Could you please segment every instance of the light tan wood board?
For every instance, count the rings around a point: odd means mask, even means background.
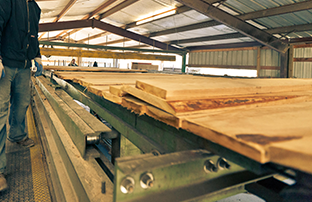
[[[148,72],[145,70],[138,70],[124,69],[114,68],[96,67],[91,67],[73,66],[44,66],[44,69],[47,70],[64,71],[77,71],[94,72]]]
[[[200,99],[223,96],[228,96],[265,93],[280,92],[312,89],[312,79],[242,79],[220,78],[198,78],[194,77],[192,78],[184,78],[181,80],[164,79],[142,80],[137,80],[136,85],[137,88],[154,95],[167,100],[181,100]]]
[[[182,128],[200,136],[230,149],[262,163],[273,162],[292,167],[307,172],[312,173],[312,149],[311,145],[312,137],[312,126],[311,122],[312,118],[312,101],[306,102],[294,103],[277,106],[267,106],[242,109],[229,109],[225,110],[221,109],[194,115],[186,116],[182,122]],[[305,161],[302,159],[306,159],[306,162],[309,166],[301,164]],[[287,156],[291,156],[290,160]]]

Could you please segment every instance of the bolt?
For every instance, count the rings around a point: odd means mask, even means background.
[[[132,193],[134,189],[134,180],[133,178],[128,176],[129,177],[124,178],[121,182],[121,187],[120,185],[121,192],[125,194],[130,193]]]
[[[150,173],[145,173],[141,176],[140,180],[140,184],[143,189],[145,189],[153,187],[154,183],[154,178],[152,174]]]
[[[212,160],[206,160],[204,164],[204,169],[206,173],[215,172],[219,171],[218,170],[218,169],[214,164]]]
[[[231,165],[226,161],[227,160],[223,158],[219,158],[218,160],[218,164],[217,162],[219,168],[226,169],[230,169]]]

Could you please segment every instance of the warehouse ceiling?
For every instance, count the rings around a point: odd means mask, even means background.
[[[312,1],[296,0],[175,0],[57,0],[36,0],[42,11],[41,15],[39,39],[43,41],[74,43],[96,45],[169,50],[190,50],[224,48],[256,46],[267,46],[280,52],[285,52],[290,43],[303,43],[312,41]]]

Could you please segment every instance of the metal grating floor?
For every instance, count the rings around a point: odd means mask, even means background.
[[[48,183],[47,176],[44,163],[44,156],[41,147],[39,139],[36,131],[32,114],[29,109],[27,113],[27,125],[29,137],[35,141],[35,146],[29,148],[25,148],[21,146],[11,142],[7,140],[6,146],[7,160],[7,164],[6,177],[9,187],[8,191],[0,192],[0,202],[51,202],[51,195],[49,189]]]

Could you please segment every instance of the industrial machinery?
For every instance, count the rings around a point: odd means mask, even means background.
[[[187,201],[216,201],[240,193],[252,193],[268,201],[282,201],[281,192],[291,188],[298,173],[310,178],[310,175],[290,168],[272,163],[263,164],[207,139],[182,129],[175,128],[149,116],[136,114],[118,104],[112,102],[91,92],[85,87],[71,81],[66,81],[55,76],[53,71],[45,71],[44,76],[32,78],[33,94],[32,106],[38,130],[42,140],[48,161],[48,166],[54,191],[54,198],[58,201],[110,201],[119,202],[150,201],[174,202]],[[75,100],[88,108],[88,112],[80,105]]]

